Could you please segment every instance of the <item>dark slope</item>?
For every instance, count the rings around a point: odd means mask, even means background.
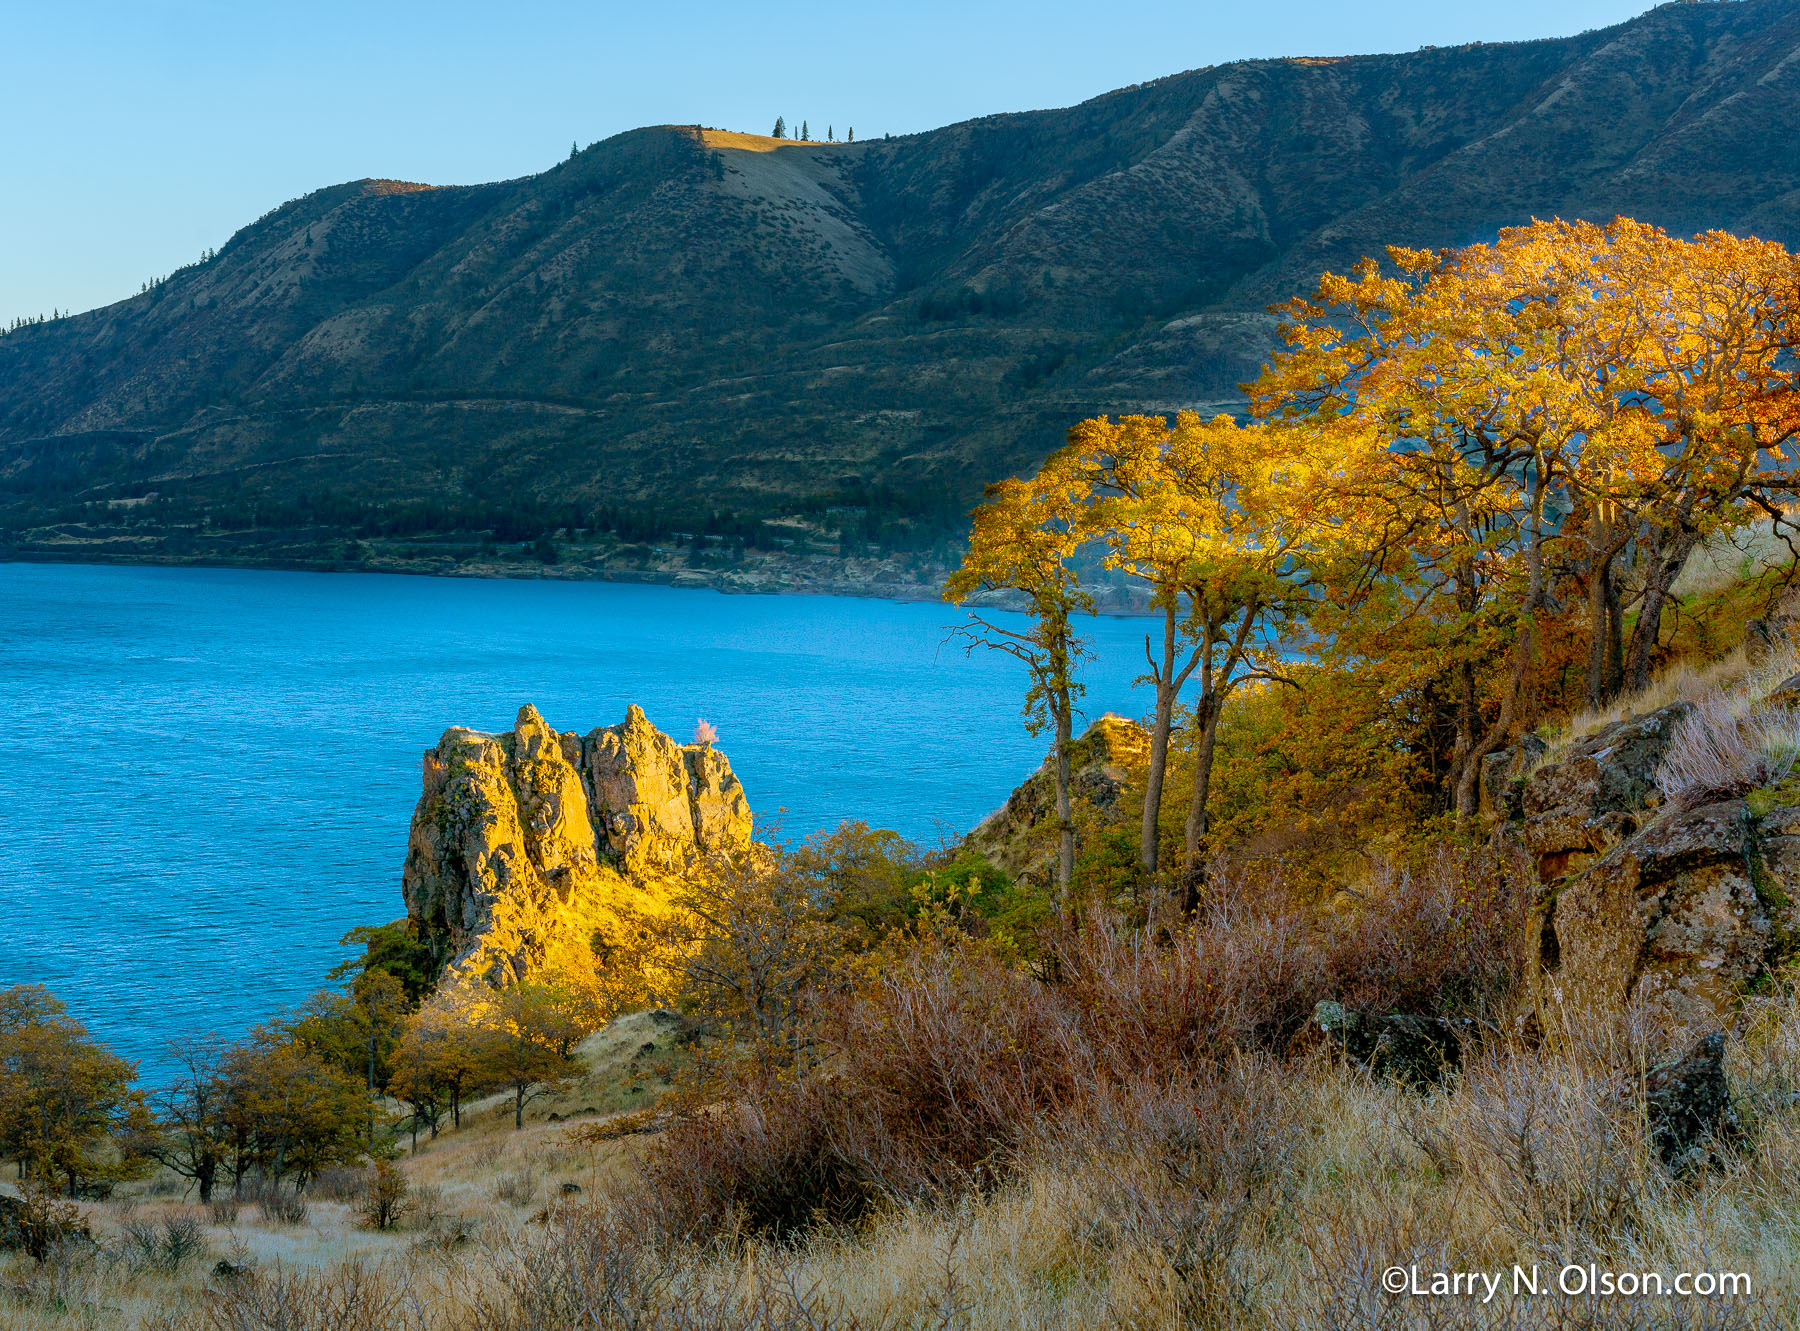
[[[891,142],[807,145],[665,127],[622,134],[535,178],[443,189],[369,181],[327,189],[278,209],[152,292],[104,309],[0,337],[0,525],[26,554],[128,513],[147,530],[238,529],[237,553],[254,557],[263,532],[304,525],[319,534],[498,529],[503,538],[596,522],[651,537],[673,524],[745,532],[745,521],[807,511],[899,544],[941,531],[992,476],[1032,464],[1081,413],[1229,401],[1270,345],[1268,304],[1385,243],[1458,244],[1534,216],[1637,216],[1685,231],[1716,225],[1800,241],[1800,0],[1664,6],[1624,26],[1564,40],[1343,59],[1244,63],[1175,76],[1059,111],[997,116]]]

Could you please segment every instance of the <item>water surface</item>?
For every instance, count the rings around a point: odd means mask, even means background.
[[[1005,657],[943,645],[952,607],[829,597],[748,597],[630,585],[231,570],[0,564],[0,908],[0,984],[45,983],[117,1051],[154,1065],[170,1035],[206,1029],[235,1035],[311,993],[346,952],[337,941],[351,926],[403,916],[399,879],[423,753],[450,724],[501,731],[528,700],[559,730],[617,723],[631,701],[684,743],[701,716],[711,721],[759,816],[783,809],[784,832],[796,836],[855,817],[928,841],[961,833],[997,804],[1046,751],[1022,726],[1023,669]],[[1138,711],[1130,680],[1143,668],[1141,621],[1086,621],[1096,644],[1085,711]]]

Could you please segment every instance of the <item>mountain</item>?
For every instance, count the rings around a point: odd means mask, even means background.
[[[1034,464],[1086,413],[1230,404],[1272,344],[1271,304],[1386,244],[1457,245],[1534,216],[1636,216],[1682,232],[1717,226],[1800,242],[1800,0],[1665,5],[1623,25],[1566,39],[1422,50],[1404,55],[1244,62],[1175,75],[1061,110],[992,116],[909,137],[847,144],[800,143],[691,127],[642,128],[595,145],[538,176],[474,187],[355,181],[285,204],[241,231],[215,255],[128,301],[0,335],[0,546],[20,555],[398,560],[514,558],[495,543],[537,541],[530,555],[569,570],[626,562],[725,567],[761,545],[823,556],[875,546],[919,550],[951,533],[985,481]]]

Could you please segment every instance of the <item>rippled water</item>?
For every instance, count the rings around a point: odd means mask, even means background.
[[[620,720],[629,701],[683,742],[702,715],[713,723],[758,815],[782,809],[789,836],[859,818],[923,839],[962,832],[1000,802],[1045,751],[1021,726],[1022,669],[1005,658],[942,645],[953,608],[846,598],[754,597],[603,583],[504,582],[372,575],[0,564],[0,907],[0,984],[45,983],[119,1052],[154,1063],[168,1036],[198,1029],[235,1034],[318,988],[349,927],[402,916],[399,879],[422,754],[450,724],[505,730],[522,702],[533,701],[556,728],[583,730]],[[1129,686],[1143,662],[1141,623],[1091,620],[1097,659],[1089,671],[1088,714],[1145,707]]]

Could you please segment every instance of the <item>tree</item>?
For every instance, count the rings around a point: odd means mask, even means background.
[[[21,1177],[29,1176],[47,1191],[59,1182],[71,1199],[88,1187],[138,1175],[142,1160],[128,1147],[142,1132],[142,1095],[131,1088],[137,1066],[103,1048],[48,990],[35,984],[0,990],[0,1153],[18,1161]]]
[[[1554,357],[1559,330],[1555,293],[1563,272],[1552,249],[1499,253],[1487,245],[1449,253],[1389,249],[1395,275],[1366,259],[1349,279],[1326,273],[1315,299],[1289,303],[1286,343],[1251,389],[1254,408],[1316,432],[1318,453],[1334,458],[1333,495],[1339,506],[1338,530],[1361,536],[1362,556],[1349,594],[1377,607],[1373,584],[1386,581],[1399,623],[1421,616],[1432,631],[1407,639],[1407,651],[1431,650],[1439,670],[1452,678],[1455,738],[1445,777],[1450,806],[1461,819],[1473,814],[1479,764],[1513,729],[1538,640],[1538,622],[1548,589],[1545,548],[1554,528],[1547,508],[1570,440],[1600,419],[1596,405],[1565,378],[1542,370]],[[1482,679],[1495,656],[1506,660],[1491,721],[1484,715]]]
[[[570,160],[574,160],[579,151],[577,141],[572,141],[571,147]]]
[[[1156,417],[1089,421],[1072,433],[1082,461],[1107,496],[1096,500],[1091,524],[1110,552],[1109,563],[1147,581],[1164,613],[1163,654],[1149,659],[1158,693],[1139,860],[1154,871],[1158,822],[1172,711],[1178,692],[1192,677],[1200,689],[1193,710],[1194,781],[1185,827],[1184,909],[1193,909],[1208,841],[1208,798],[1218,727],[1226,700],[1243,683],[1256,680],[1291,682],[1281,668],[1279,642],[1305,622],[1315,604],[1321,526],[1313,509],[1318,494],[1307,434],[1260,425],[1242,426],[1226,415],[1203,420],[1195,413],[1179,413],[1172,424]],[[1181,661],[1176,643],[1188,649]]]
[[[362,946],[363,954],[333,968],[326,977],[332,980],[356,977],[373,970],[386,972],[399,982],[409,1003],[417,1005],[430,994],[442,969],[429,944],[419,938],[407,919],[385,925],[354,927],[340,939],[340,944]]]
[[[233,1148],[232,1168],[235,1193],[251,1167],[274,1185],[292,1174],[299,1189],[322,1168],[359,1158],[372,1107],[359,1082],[277,1026],[258,1031],[249,1041],[231,1047],[223,1066],[223,1079],[228,1089],[228,1117]]]
[[[1152,608],[1162,619],[1160,656],[1152,651],[1150,634],[1145,637],[1145,653],[1154,690],[1154,711],[1140,835],[1140,865],[1149,874],[1158,869],[1159,819],[1174,707],[1182,687],[1199,662],[1198,644],[1181,661],[1179,627],[1181,580],[1199,540],[1187,521],[1182,499],[1164,456],[1169,427],[1161,416],[1125,416],[1115,423],[1104,416],[1080,423],[1069,432],[1069,451],[1074,469],[1085,478],[1087,502],[1092,506],[1086,525],[1107,550],[1106,564],[1146,583]]]
[[[846,142],[854,142],[854,128],[850,126],[847,130]]]
[[[442,987],[427,1003],[406,1019],[400,1039],[391,1057],[392,1077],[388,1090],[411,1108],[415,1150],[418,1126],[423,1122],[435,1138],[445,1108],[459,1128],[462,1099],[486,1076],[480,1026],[486,1006],[485,991],[453,982]]]
[[[672,895],[667,913],[643,922],[647,942],[644,969],[651,996],[663,1006],[689,1009],[717,1024],[727,1038],[747,1044],[752,1058],[767,1065],[802,1069],[810,1045],[808,1005],[846,948],[846,930],[834,918],[844,866],[827,838],[799,855],[758,843],[741,852],[714,852],[688,872]]]
[[[480,1024],[481,1065],[488,1078],[510,1089],[514,1097],[515,1129],[522,1129],[525,1105],[563,1083],[580,1068],[572,1056],[573,1046],[597,1025],[584,999],[563,986],[528,981],[502,990],[486,1004]]]
[[[1074,707],[1083,690],[1075,671],[1089,655],[1070,622],[1076,612],[1094,613],[1092,596],[1081,588],[1070,561],[1086,540],[1087,486],[1066,450],[1050,459],[1032,480],[1009,479],[988,487],[986,502],[974,512],[967,553],[945,583],[943,598],[961,606],[981,592],[1017,593],[1025,601],[1026,627],[1010,628],[986,612],[970,609],[966,623],[954,631],[969,651],[982,647],[1004,652],[1025,664],[1030,682],[1023,710],[1030,734],[1052,728],[1059,849],[1057,873],[1058,899],[1066,906],[1074,866],[1075,830],[1069,784]]]
[[[835,133],[834,126],[828,124],[828,141],[835,141]]]
[[[803,119],[800,135],[801,141],[810,141],[810,135],[807,122]]]
[[[225,1072],[230,1053],[227,1043],[214,1035],[171,1041],[167,1052],[177,1069],[176,1078],[155,1094],[153,1102],[158,1115],[144,1146],[145,1153],[178,1175],[196,1183],[201,1204],[211,1203],[219,1175],[232,1146],[231,1086]]]
[[[347,994],[322,992],[309,999],[296,1018],[286,1024],[287,1031],[307,1049],[362,1080],[370,1094],[386,1089],[389,1072],[389,1056],[399,1039],[403,1021],[410,1008],[403,983],[387,970],[370,968],[355,977]]]
[[[778,139],[785,139],[786,135],[786,129],[784,117],[778,116],[775,122],[771,137]]]
[[[1446,770],[1449,806],[1462,818],[1472,813],[1480,761],[1523,721],[1524,692],[1559,568],[1573,570],[1585,586],[1590,700],[1645,681],[1669,588],[1701,536],[1739,522],[1790,484],[1776,467],[1797,430],[1792,355],[1796,342],[1796,261],[1778,246],[1714,233],[1683,242],[1625,218],[1604,226],[1553,221],[1502,230],[1496,242],[1443,253],[1390,249],[1392,275],[1365,260],[1348,279],[1326,274],[1315,297],[1288,306],[1287,345],[1251,389],[1258,412],[1311,421],[1325,451],[1342,461],[1336,485],[1349,529],[1366,534],[1363,594],[1385,583],[1386,622],[1352,628],[1366,640],[1397,631],[1409,650],[1433,653],[1454,702],[1454,742]],[[1639,614],[1628,651],[1621,644],[1627,600],[1619,581],[1621,558],[1637,562]]]
[[[1561,369],[1605,406],[1605,427],[1583,438],[1567,469],[1575,557],[1585,556],[1589,629],[1588,702],[1599,706],[1625,687],[1645,686],[1672,583],[1701,538],[1766,514],[1781,521],[1780,499],[1792,486],[1782,467],[1800,425],[1794,352],[1800,345],[1800,261],[1778,244],[1713,231],[1685,240],[1622,217],[1600,228],[1586,223],[1538,222],[1524,232],[1581,258]],[[1623,632],[1624,611],[1635,599],[1638,614],[1627,645]],[[1627,571],[1635,571],[1635,586],[1623,585]]]

